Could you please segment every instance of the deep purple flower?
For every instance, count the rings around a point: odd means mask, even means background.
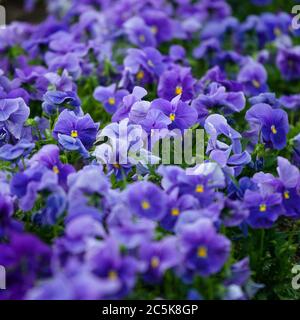
[[[268,41],[272,41],[278,37],[279,37],[290,32],[291,21],[291,17],[288,13],[284,12],[279,12],[278,14],[268,13],[263,13],[260,18],[259,30],[258,31],[265,39],[266,43]],[[268,1],[264,0],[260,2],[266,2]],[[258,2],[257,0],[255,1]]]
[[[249,211],[242,201],[236,200],[234,201],[226,198],[225,203],[225,209],[222,219],[225,226],[230,227],[236,226],[240,225],[243,221],[245,221],[249,214]]]
[[[116,84],[112,84],[111,86],[105,87],[100,86],[95,89],[94,94],[94,98],[98,101],[102,103],[105,109],[108,113],[113,114],[120,106],[124,97],[129,94],[127,90],[116,90]]]
[[[173,35],[173,30],[172,23],[170,19],[167,15],[166,13],[161,10],[155,10],[147,9],[149,10],[145,10],[142,14],[142,17],[148,26],[149,26],[151,31],[154,35],[158,43],[171,40],[171,39]]]
[[[114,283],[118,284],[116,292],[107,294],[106,299],[111,298],[121,298],[128,294],[135,284],[136,274],[138,270],[138,265],[136,260],[129,256],[122,256],[119,250],[117,243],[112,239],[108,239],[96,248],[89,254],[87,262],[93,274],[94,274],[101,279],[106,279]]]
[[[256,95],[260,93],[265,92],[268,90],[267,81],[267,73],[264,67],[260,63],[252,61],[247,62],[241,69],[238,75],[237,80],[244,85],[244,89],[246,94],[250,96]]]
[[[160,281],[166,271],[177,266],[180,261],[180,254],[178,248],[178,243],[176,237],[165,237],[164,239],[158,242],[145,242],[140,246],[139,251],[139,258],[142,265],[143,271],[143,276],[146,281],[151,283]]]
[[[159,98],[154,100],[151,104],[151,109],[161,110],[166,116],[168,116],[171,121],[168,127],[170,129],[175,129],[177,128],[181,130],[187,129],[191,127],[192,125],[196,123],[197,117],[197,113],[195,109],[191,106],[190,106],[185,102],[181,101],[181,95],[176,96],[178,97],[173,98],[171,102],[164,99]]]
[[[196,223],[188,225],[183,229],[180,235],[180,240],[186,268],[204,277],[211,275],[220,271],[229,256],[230,248],[230,241],[225,237],[217,233],[211,221],[207,219],[199,219]]]
[[[265,194],[265,195],[259,192],[255,191],[247,190],[244,196],[244,202],[246,206],[250,212],[249,216],[247,220],[248,224],[253,228],[269,228],[273,226],[276,221],[283,211],[281,206],[282,202],[282,197],[280,193]]]
[[[151,82],[155,79],[161,75],[165,68],[163,62],[163,58],[160,52],[154,48],[150,47],[146,47],[143,49],[136,49],[132,48],[128,50],[128,54],[124,60],[125,71],[132,75],[134,77],[133,82],[147,83]]]
[[[167,168],[163,167],[163,166],[159,168],[158,172],[163,175],[162,186],[167,190],[172,191],[178,189],[178,193],[181,197],[181,195],[189,195],[194,197],[198,200],[199,204],[199,208],[204,208],[212,204],[217,195],[215,191],[216,188],[220,188],[220,189],[225,187],[225,179],[224,174],[219,166],[215,163],[211,163],[207,162],[199,165],[191,169],[189,174],[185,171],[181,169],[174,167]]]
[[[225,18],[231,14],[231,8],[227,2],[223,0],[209,1],[211,0],[205,0],[198,3],[197,2],[196,7],[200,14],[204,16],[202,17],[208,20],[210,19],[213,20],[221,20]]]
[[[59,149],[56,145],[52,145],[50,144],[45,146],[36,153],[30,160],[30,164],[34,164],[37,163],[42,164],[46,167],[51,170],[56,174],[58,175],[59,182],[61,186],[65,189],[67,189],[67,178],[71,173],[75,172],[75,170],[72,165],[62,163],[59,158]]]
[[[170,195],[169,194],[168,205],[168,209],[165,216],[163,218],[160,222],[161,226],[167,230],[172,231],[177,221],[179,216],[185,211],[187,210],[196,209],[198,206],[198,202],[196,198],[191,195],[187,194],[177,197],[175,191],[175,195],[174,193]]]
[[[181,95],[183,101],[191,100],[194,95],[194,90],[195,80],[192,75],[190,68],[176,66],[170,70],[165,71],[161,76],[159,81],[158,88],[158,96],[163,99],[172,100],[176,96]]]
[[[261,132],[262,141],[268,146],[279,150],[284,148],[286,144],[287,136],[289,130],[289,126],[288,117],[285,111],[278,109],[273,109],[267,104],[263,103],[259,103],[251,107],[247,112],[245,117],[247,121],[249,121],[250,125],[255,127],[254,129],[258,135],[257,131]]]
[[[290,163],[287,159],[278,156],[277,162],[278,160],[278,165],[277,170],[279,177],[280,181],[280,185],[278,186],[277,190],[282,193],[282,203],[285,209],[285,215],[291,217],[296,218],[300,218],[300,210],[299,206],[300,196],[300,173],[298,168]]]
[[[142,18],[138,17],[134,17],[128,20],[127,20],[125,24],[124,25],[126,34],[128,35],[130,41],[134,44],[140,47],[155,47],[156,45],[156,41],[155,34],[152,32],[151,27],[147,26],[147,25]]]
[[[127,194],[127,204],[134,214],[153,220],[160,220],[165,214],[166,210],[167,200],[166,196],[162,190],[153,183],[143,181],[145,182],[137,182],[132,184],[128,187]]]
[[[276,64],[283,78],[288,81],[293,80],[298,80],[300,76],[299,77],[300,71],[300,46],[295,46],[297,47],[287,48],[280,48],[278,52],[276,60]]]
[[[54,128],[53,133],[53,137],[66,149],[72,151],[77,150],[85,156],[87,155],[86,149],[90,149],[95,141],[97,132],[100,124],[94,122],[89,113],[81,117],[77,117],[72,111],[64,110],[59,116]]]
[[[34,284],[36,280],[40,280],[50,275],[50,259],[51,251],[49,247],[44,244],[37,238],[35,236],[21,233],[11,233],[9,243],[4,244],[0,244],[0,264],[6,268],[7,272],[7,290],[0,290],[0,299],[18,300],[23,298],[28,289],[30,289]]]

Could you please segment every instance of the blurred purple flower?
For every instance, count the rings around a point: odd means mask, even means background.
[[[113,114],[120,106],[122,102],[123,98],[129,94],[127,90],[116,90],[116,84],[112,84],[111,86],[105,87],[100,86],[96,88],[93,95],[96,100],[102,103],[105,109],[108,113]]]
[[[225,263],[229,256],[230,250],[230,241],[222,235],[218,235],[211,221],[207,219],[199,219],[196,223],[188,225],[183,229],[180,235],[180,240],[186,268],[204,277],[207,277],[212,274],[219,272]]]

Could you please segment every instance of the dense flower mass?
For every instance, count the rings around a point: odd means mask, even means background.
[[[300,299],[299,294],[286,285],[290,283],[289,273],[299,256],[300,180],[300,32],[293,28],[290,3],[278,6],[276,0],[202,0],[69,0],[45,1],[47,12],[43,21],[37,24],[14,21],[0,30],[0,265],[6,269],[6,290],[0,290],[0,299],[240,299]],[[35,1],[27,0],[24,5],[28,11],[35,10]]]

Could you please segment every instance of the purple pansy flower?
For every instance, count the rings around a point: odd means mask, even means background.
[[[288,117],[286,112],[280,109],[272,109],[272,107],[267,104],[263,103],[259,103],[251,107],[247,112],[245,117],[257,134],[261,131],[261,137],[263,142],[269,147],[279,150],[284,148],[286,144],[287,136],[289,130],[289,126]]]
[[[229,227],[238,226],[243,222],[246,220],[249,215],[249,211],[242,201],[236,200],[226,199],[225,202],[225,206],[224,213],[222,217],[223,222],[225,226]]]
[[[30,164],[34,164],[37,163],[42,164],[46,167],[51,170],[56,174],[58,175],[59,182],[61,186],[65,189],[67,189],[67,178],[71,173],[75,172],[75,170],[72,165],[62,163],[59,158],[59,149],[56,145],[52,145],[50,144],[45,146],[36,153],[30,160]]]
[[[119,90],[116,90],[116,84],[112,84],[111,86],[105,87],[100,86],[96,88],[93,95],[96,100],[102,103],[105,109],[108,113],[113,114],[120,106],[124,97],[128,95],[129,93],[128,91],[123,89]]]
[[[66,149],[70,151],[78,151],[84,156],[88,156],[87,150],[91,148],[96,139],[97,132],[100,124],[94,122],[89,113],[81,117],[77,116],[72,111],[64,110],[59,116],[54,128],[53,133],[53,137]]]
[[[280,48],[277,55],[276,60],[276,64],[283,78],[288,81],[294,80],[298,80],[300,76],[299,77],[300,71],[300,46],[295,46],[297,47],[287,48]]]
[[[186,67],[180,67],[176,65],[175,67],[170,70],[165,71],[161,76],[159,81],[158,88],[158,96],[163,99],[172,100],[176,96],[181,95],[183,101],[191,100],[194,95],[194,90],[195,80],[191,73],[191,69]]]
[[[50,266],[50,262],[51,252],[50,248],[40,241],[39,239],[32,235],[20,233],[14,233],[10,235],[10,241],[4,244],[0,244],[0,264],[6,268],[7,272],[7,290],[0,290],[0,299],[17,300],[24,298],[25,293],[33,286],[36,280],[40,280],[51,275]]]
[[[191,106],[190,106],[185,102],[181,101],[181,94],[169,101],[164,99],[159,98],[154,100],[151,104],[151,109],[161,110],[171,121],[168,127],[170,129],[178,129],[183,130],[189,128],[196,123],[197,117],[197,113],[195,109]]]
[[[178,218],[183,212],[187,210],[196,209],[198,206],[198,202],[196,198],[191,195],[187,194],[177,197],[176,192],[172,192],[174,193],[169,195],[168,204],[168,209],[166,214],[160,222],[161,226],[167,230],[171,231],[174,227],[178,219]]]
[[[267,73],[264,67],[260,63],[252,61],[247,62],[241,69],[238,75],[237,80],[244,85],[244,89],[246,94],[250,96],[256,95],[260,93],[265,92],[268,90],[267,81]]]
[[[155,10],[147,9],[149,10],[145,10],[142,14],[142,18],[150,28],[151,31],[154,35],[158,43],[171,40],[171,39],[173,35],[173,28],[172,23],[170,19],[166,13],[160,10]]]
[[[166,271],[177,266],[180,261],[180,254],[178,248],[178,242],[176,237],[167,237],[162,240],[158,242],[145,242],[140,246],[139,251],[139,258],[142,265],[143,271],[143,277],[146,281],[151,283],[160,281]]]
[[[144,181],[145,182],[137,182],[132,184],[128,187],[127,194],[127,203],[132,212],[138,216],[144,217],[153,220],[160,220],[165,214],[167,206],[167,198],[163,191],[159,187],[152,183]]]
[[[244,197],[244,202],[250,213],[247,222],[252,228],[268,228],[272,227],[278,218],[283,212],[281,204],[282,204],[282,197],[280,193],[263,194],[257,191],[246,190]]]
[[[128,54],[124,60],[125,75],[126,77],[126,72],[133,76],[134,78],[132,82],[148,83],[152,81],[161,75],[165,68],[163,62],[163,58],[160,52],[154,48],[150,47],[147,47],[143,49],[138,49],[132,48],[128,50]]]
[[[204,277],[208,277],[210,275],[220,271],[229,256],[230,250],[230,241],[224,236],[217,233],[211,221],[207,219],[199,219],[197,222],[187,225],[182,231],[180,235],[180,240],[186,268],[191,271]]]
[[[125,24],[124,25],[126,34],[127,34],[130,41],[134,44],[140,47],[155,47],[156,45],[156,41],[155,34],[152,32],[151,27],[147,26],[143,19],[139,17],[134,17],[128,20],[127,20]]]
[[[277,171],[279,176],[280,182],[278,189],[282,194],[282,203],[285,209],[285,215],[291,217],[296,218],[300,218],[300,210],[299,206],[300,200],[300,173],[298,168],[290,163],[287,159],[278,156],[277,162],[278,160],[278,164]]]
[[[130,292],[133,287],[135,283],[136,275],[137,270],[138,272],[138,266],[137,261],[133,258],[129,256],[122,256],[119,250],[118,244],[112,239],[107,239],[103,243],[96,247],[89,253],[87,262],[90,269],[96,276],[102,279],[106,279],[114,283],[114,281],[117,285],[118,290],[112,294],[108,294],[105,298],[121,298]]]

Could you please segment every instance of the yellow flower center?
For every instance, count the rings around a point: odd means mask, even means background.
[[[277,131],[274,125],[272,125],[271,128],[272,133],[275,134],[277,133]]]
[[[117,163],[112,165],[114,166],[113,167],[117,168],[115,169],[120,169],[121,166]]]
[[[175,94],[178,95],[182,93],[182,87],[181,86],[177,86],[175,90]]]
[[[260,86],[260,85],[259,81],[255,80],[253,80],[252,83],[255,88],[259,88]]]
[[[160,259],[159,258],[154,256],[153,258],[152,256],[151,263],[151,267],[153,268],[157,268],[158,267],[160,263]]]
[[[108,99],[108,103],[111,105],[114,105],[115,103],[115,98],[112,97]]]
[[[207,251],[206,247],[202,246],[200,246],[197,251],[197,256],[201,258],[206,258],[207,256]]]
[[[156,34],[158,32],[158,28],[156,26],[152,26],[151,28],[151,32],[154,34]]]
[[[142,201],[141,205],[144,210],[146,210],[150,208],[150,203],[147,201]]]
[[[78,133],[77,130],[72,130],[71,133],[71,137],[76,138],[78,137]]]
[[[144,35],[140,35],[139,38],[140,42],[144,43],[145,41],[145,36]]]
[[[172,216],[178,216],[180,213],[179,209],[177,208],[173,208],[171,211]]]
[[[259,209],[260,212],[264,212],[268,209],[267,208],[266,204],[260,204]]]
[[[144,77],[144,72],[141,70],[136,74],[136,78],[139,80],[143,79]]]
[[[176,116],[174,115],[176,114],[172,113],[169,115],[169,117],[172,122],[175,121]]]
[[[116,280],[118,277],[117,273],[115,271],[111,270],[110,272],[109,270],[108,277],[110,280]]]
[[[285,191],[284,193],[284,197],[287,201],[290,197],[289,191]]]
[[[60,171],[59,170],[57,166],[53,166],[53,168],[52,169],[55,174],[59,174]]]
[[[280,36],[282,33],[280,29],[281,28],[275,27],[274,29],[274,33],[276,36]]]
[[[204,191],[204,186],[200,184],[201,185],[197,185],[196,188],[196,192],[199,193],[203,193]]]

